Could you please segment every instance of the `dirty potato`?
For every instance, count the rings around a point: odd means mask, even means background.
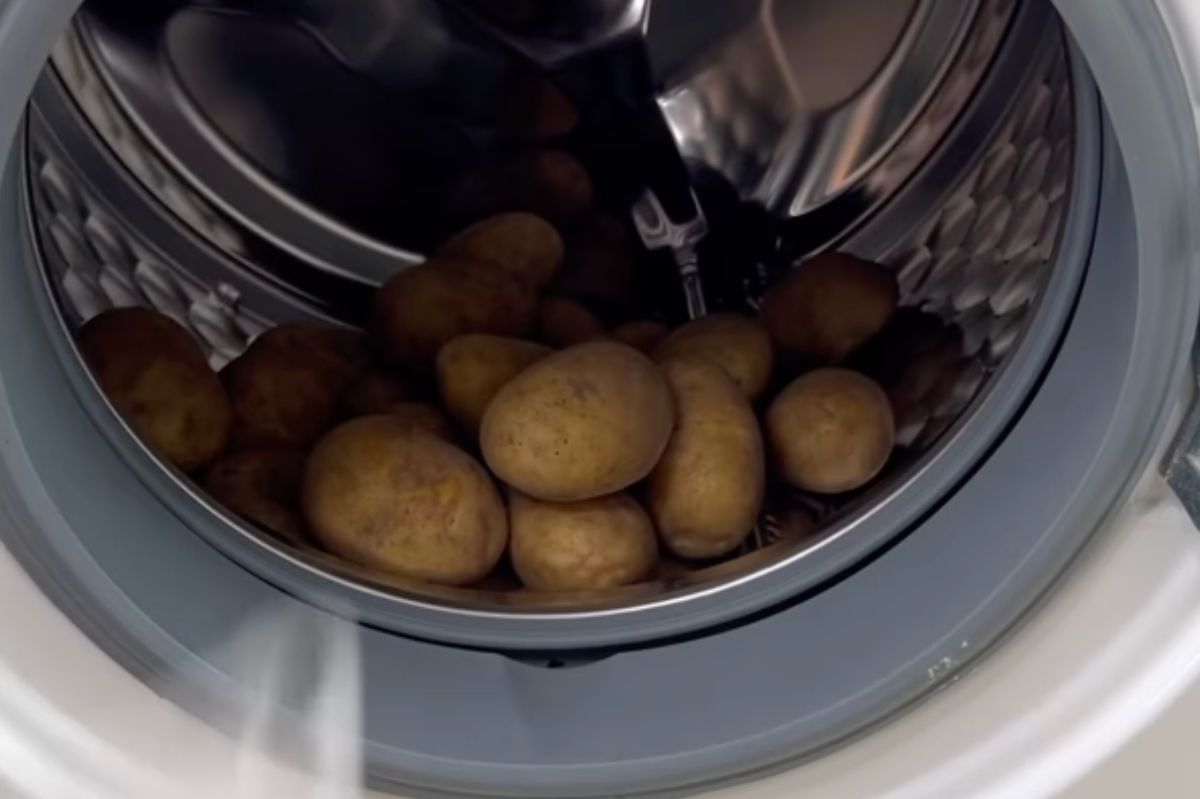
[[[443,258],[491,264],[537,287],[543,287],[553,279],[562,265],[564,254],[563,240],[556,229],[541,217],[525,212],[512,212],[495,215],[476,223],[454,235],[438,249],[438,255]]]
[[[763,501],[765,486],[765,459],[761,432],[756,418],[744,393],[724,371],[704,360],[690,357],[670,359],[663,366],[675,403],[675,427],[663,456],[650,475],[647,485],[648,506],[666,548],[682,557],[697,559],[718,557],[733,551],[754,527]]]
[[[481,426],[480,443],[485,460],[499,478],[529,496],[548,501],[579,501],[621,491],[646,476],[658,461],[670,435],[674,416],[670,391],[660,370],[640,352],[614,342],[598,341],[567,348],[536,362],[505,385],[488,406]]]
[[[484,578],[498,562],[507,544],[507,514],[496,488],[486,470],[465,452],[394,417],[385,415],[357,418],[334,429],[317,444],[309,458],[302,487],[302,509],[313,536],[331,552],[352,562],[405,577],[444,585],[466,585]]]
[[[817,493],[829,494],[845,492],[866,484],[880,472],[891,454],[895,436],[893,416],[886,394],[875,382],[860,374],[845,369],[827,368],[807,373],[789,384],[773,401],[766,414],[766,431],[781,476],[794,486]]]
[[[104,394],[149,446],[181,470],[191,471],[208,464],[224,450],[229,438],[232,416],[228,395],[192,335],[169,317],[147,309],[129,308],[107,311],[86,323],[79,333],[79,348]]]
[[[812,365],[835,365],[881,330],[896,309],[899,295],[895,277],[881,265],[843,253],[825,253],[803,262],[767,293],[759,315],[779,353],[789,359]]]
[[[488,405],[503,386],[527,367],[550,354],[553,350],[543,345],[523,340],[482,334],[471,334],[454,339],[439,350],[436,366],[438,390],[445,408],[461,429],[473,440],[477,440],[481,422]]]
[[[237,446],[284,446],[307,447],[337,421],[341,398],[346,386],[367,367],[368,355],[364,336],[357,331],[316,323],[285,324],[267,331],[257,338],[245,352],[222,370],[221,376],[233,406],[234,420],[232,439]]]
[[[286,541],[299,544],[305,540],[304,526],[300,512],[300,487],[307,455],[303,450],[289,447],[261,447],[235,451],[224,455],[209,467],[203,485],[210,495],[234,512],[273,532]]]
[[[428,374],[441,347],[455,337],[472,332],[522,337],[532,332],[537,313],[537,297],[531,285],[492,265],[455,259],[435,258],[423,264],[406,270],[391,278],[376,294],[373,311],[372,329],[379,349],[394,365]]]
[[[572,591],[605,589],[636,583],[651,576],[657,560],[657,545],[653,527],[643,508],[625,492],[583,501],[562,503],[543,502],[514,492],[510,499],[511,561],[525,587],[540,591]]]

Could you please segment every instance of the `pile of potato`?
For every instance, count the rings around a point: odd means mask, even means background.
[[[452,587],[479,584],[506,561],[527,591],[592,591],[657,579],[737,553],[759,520],[770,481],[823,496],[855,490],[876,478],[892,455],[896,426],[894,406],[933,384],[889,355],[887,327],[896,316],[897,286],[887,269],[851,256],[832,252],[800,264],[767,294],[758,317],[719,312],[671,330],[656,320],[634,319],[606,326],[583,302],[550,292],[567,254],[556,227],[530,212],[495,215],[455,235],[424,263],[396,275],[378,291],[366,332],[317,323],[284,324],[263,334],[217,375],[190,334],[165,316],[143,309],[112,310],[88,322],[80,331],[79,346],[103,391],[147,444],[179,469],[196,475],[210,494],[234,512],[296,545],[315,546],[362,567]],[[814,520],[798,509],[782,524],[798,537],[813,534]],[[949,364],[947,345],[936,356]]]

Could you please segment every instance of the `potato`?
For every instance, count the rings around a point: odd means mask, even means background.
[[[138,307],[108,311],[87,322],[79,333],[79,348],[102,391],[146,444],[178,468],[188,472],[208,464],[224,450],[228,442],[232,420],[231,404],[218,376],[212,371],[196,339],[178,323],[159,313]]]
[[[668,447],[649,477],[647,488],[648,506],[666,548],[684,558],[709,558],[722,556],[737,548],[756,523],[765,493],[765,459],[761,432],[750,404],[736,383],[719,368],[703,360],[688,357],[671,359],[662,366],[675,402],[675,425]]]
[[[532,331],[537,313],[537,296],[530,285],[491,265],[453,259],[435,258],[419,266],[408,269],[391,278],[375,295],[372,326],[380,350],[394,365],[429,372],[440,348],[455,337],[470,333],[486,333],[522,337]]]
[[[481,427],[480,444],[486,462],[500,479],[534,498],[550,501],[578,501],[615,493],[644,478],[660,458],[672,431],[673,413],[671,394],[663,375],[647,357],[628,347],[610,341],[589,342],[557,352],[535,363],[505,385],[487,408]]]
[[[484,207],[493,207],[498,211],[527,211],[538,215],[557,225],[569,224],[585,215],[592,207],[594,196],[592,181],[583,166],[571,154],[555,149],[531,149],[500,165],[486,177],[483,192]]]
[[[478,222],[453,236],[438,249],[438,256],[445,258],[491,264],[537,287],[545,286],[555,277],[562,264],[564,253],[563,241],[556,229],[542,218],[531,213],[513,212],[496,215]]]
[[[896,309],[899,295],[895,277],[882,266],[844,253],[825,253],[803,262],[767,293],[762,304],[760,316],[780,354],[807,364],[839,364],[853,351],[881,330]]]
[[[538,325],[539,339],[555,347],[564,347],[603,337],[606,331],[604,326],[594,314],[581,304],[568,298],[557,296],[547,296],[541,303],[538,314]]]
[[[373,368],[363,373],[349,383],[342,394],[340,403],[343,416],[347,418],[385,413],[395,404],[412,400],[415,394],[408,380],[394,372],[377,368]]]
[[[856,369],[876,380],[889,396],[898,432],[910,427],[914,433],[924,426],[924,421],[937,411],[953,387],[957,376],[964,367],[962,334],[960,329],[945,322],[935,315],[903,307],[879,334],[853,354],[849,363]]]
[[[456,444],[456,436],[453,426],[440,409],[430,403],[418,402],[398,402],[390,406],[385,413],[450,444]]]
[[[301,449],[285,447],[263,447],[241,450],[226,454],[209,467],[203,485],[210,495],[234,512],[263,527],[292,543],[303,543],[306,538],[300,510],[300,489],[307,454]]]
[[[827,368],[814,371],[797,378],[774,399],[766,414],[766,432],[782,477],[794,486],[817,493],[840,493],[862,486],[875,477],[887,462],[894,443],[894,420],[887,396],[877,384],[865,376],[845,369]]]
[[[392,416],[370,416],[346,422],[320,440],[310,455],[302,486],[302,510],[312,534],[330,552],[358,564],[433,583],[463,586],[484,578],[498,562],[507,544],[507,516],[498,492],[487,472],[468,454]]]
[[[521,76],[502,92],[497,112],[496,127],[502,133],[525,142],[536,143],[565,135],[575,128],[578,122],[578,114],[574,106],[555,84],[544,76],[536,73],[528,73]]]
[[[437,383],[443,405],[462,430],[469,434],[472,440],[477,440],[482,419],[489,404],[502,387],[523,370],[553,352],[550,348],[536,343],[516,339],[480,334],[471,334],[454,339],[439,350],[436,365]]]
[[[551,287],[554,292],[588,303],[591,307],[619,312],[626,310],[635,298],[635,286],[638,274],[638,247],[626,226],[619,220],[605,214],[595,213],[565,231],[565,256],[563,268]]]
[[[367,360],[365,338],[358,331],[312,323],[282,325],[259,336],[243,354],[225,367],[221,375],[233,406],[234,420],[232,439],[239,447],[258,446],[284,446],[307,447],[336,422],[344,389],[365,367]]]
[[[647,354],[653,352],[655,348],[670,332],[667,326],[657,322],[646,320],[639,320],[624,323],[613,329],[610,334],[612,339]]]
[[[770,338],[766,330],[759,322],[737,313],[716,313],[688,322],[670,334],[655,350],[655,359],[661,362],[673,358],[691,356],[705,360],[721,369],[735,381],[741,391],[751,400],[759,396],[769,383],[773,366],[773,356]]]
[[[656,564],[658,549],[653,527],[644,510],[634,499],[624,492],[584,501],[561,503],[543,502],[514,492],[510,499],[511,561],[525,587],[540,591],[568,591],[605,589],[636,583],[650,576]]]

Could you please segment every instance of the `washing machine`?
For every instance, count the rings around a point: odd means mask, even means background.
[[[0,225],[0,537],[3,543],[0,739],[6,795],[48,797],[355,795],[545,797],[656,796],[1001,797],[1098,796],[1106,785],[1138,785],[1158,796],[1188,796],[1186,762],[1137,762],[1138,783],[1108,776],[1128,744],[1180,712],[1171,730],[1188,730],[1200,668],[1200,419],[1193,352],[1200,301],[1200,7],[1188,0],[728,0],[601,0],[567,3],[334,0],[6,0],[0,3]],[[219,369],[271,325],[300,319],[356,323],[380,282],[420,261],[447,231],[457,185],[508,152],[496,134],[495,95],[532,61],[597,102],[593,132],[571,140],[600,187],[659,165],[634,149],[618,104],[644,105],[688,172],[711,234],[700,246],[701,272],[713,303],[754,309],[764,287],[803,256],[836,248],[892,268],[904,304],[957,330],[957,355],[905,410],[886,475],[866,490],[824,499],[775,494],[736,558],[568,601],[489,585],[442,589],[353,567],[319,551],[289,545],[237,517],[139,441],[100,391],[74,343],[80,324],[113,307],[148,306],[187,326]],[[639,253],[633,276],[607,273],[583,287],[604,301],[625,279],[681,314],[670,260]],[[790,536],[787,521],[798,507],[821,523],[815,535]],[[627,204],[605,209],[626,230]]]

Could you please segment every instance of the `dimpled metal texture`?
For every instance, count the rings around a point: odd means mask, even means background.
[[[170,259],[154,251],[120,216],[108,209],[92,190],[78,180],[68,165],[49,147],[31,141],[28,175],[36,228],[50,284],[69,324],[78,325],[109,309],[136,306],[153,308],[171,317],[195,334],[214,368],[219,368],[242,352],[252,338],[267,327],[267,321],[240,307],[238,290],[225,283],[207,286],[171,264]]]

